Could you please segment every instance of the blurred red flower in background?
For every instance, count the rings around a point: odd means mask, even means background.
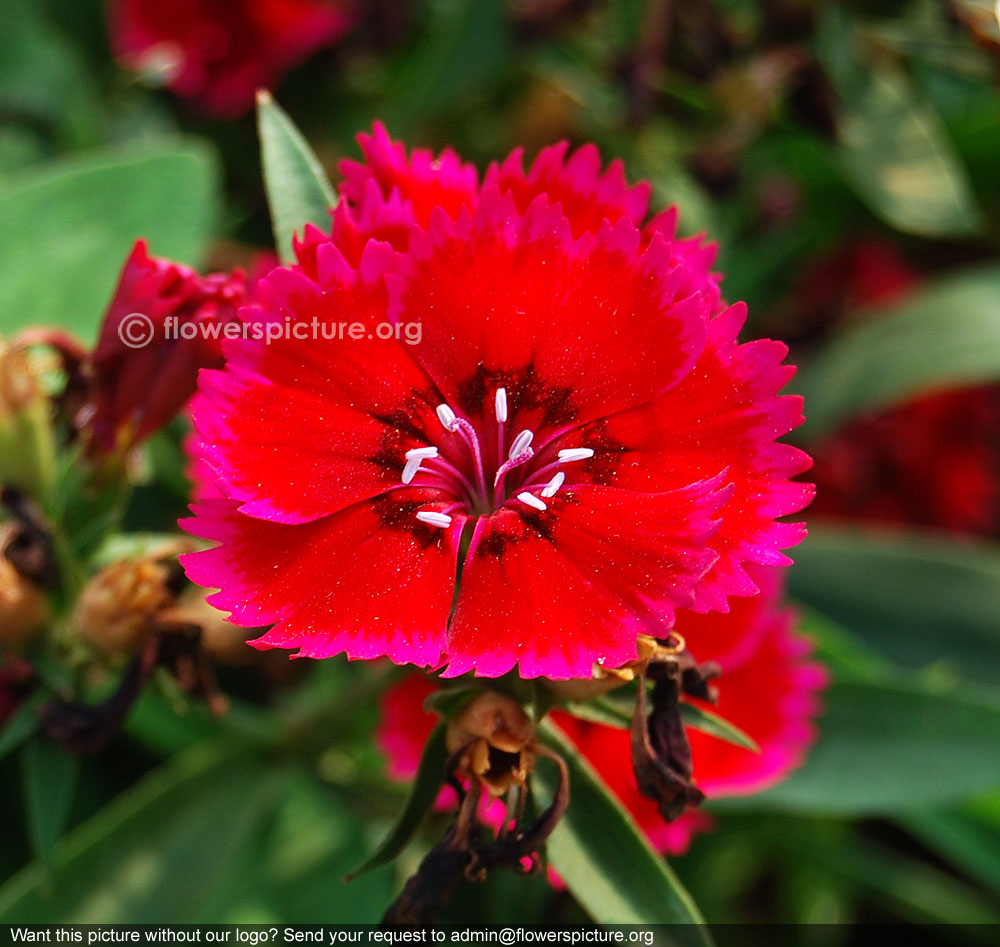
[[[814,476],[819,488],[811,514],[938,528],[990,536],[1000,534],[1000,388],[983,386],[916,397],[897,407],[852,422],[833,435],[816,444]]]
[[[227,498],[202,503],[185,527],[220,546],[184,558],[191,579],[221,591],[210,599],[242,625],[275,624],[257,646],[297,648],[302,656],[380,657],[427,666],[448,661],[447,675],[499,676],[518,666],[523,677],[589,677],[594,661],[617,667],[636,658],[636,633],[667,634],[676,607],[725,610],[729,598],[758,592],[744,564],[788,564],[780,550],[801,540],[802,525],[779,522],[808,503],[812,488],[790,479],[810,465],[804,453],[776,440],[801,422],[801,399],[778,394],[792,374],[783,344],[764,340],[738,344],[746,309],[721,304],[711,251],[696,240],[675,240],[672,212],[645,220],[649,189],[626,186],[620,163],[603,170],[595,148],[546,150],[526,174],[518,153],[488,170],[480,189],[474,171],[452,154],[407,153],[378,127],[361,141],[367,164],[345,163],[344,197],[329,238],[310,227],[298,247],[299,263],[262,280],[260,302],[243,314],[254,322],[326,327],[354,322],[364,327],[360,338],[332,338],[315,328],[304,336],[227,342],[224,372],[203,372],[193,414],[201,439],[198,449]],[[380,335],[380,325],[420,324],[419,345]],[[463,557],[458,601],[452,614],[460,550]]]
[[[867,307],[889,306],[900,301],[921,283],[922,277],[906,260],[894,244],[886,240],[872,237],[861,237],[827,255],[804,273],[793,293],[797,321],[810,320],[827,330],[852,318]]]
[[[781,571],[757,568],[753,574],[762,591],[757,597],[734,600],[730,614],[699,615],[685,610],[678,613],[677,632],[698,644],[698,660],[718,662],[723,672],[717,681],[718,703],[712,709],[749,735],[759,744],[760,754],[688,727],[696,782],[709,797],[748,795],[776,784],[801,763],[816,734],[813,722],[819,711],[819,694],[828,681],[825,669],[810,658],[810,642],[793,629],[794,614],[781,603]],[[666,822],[660,815],[657,802],[640,793],[633,773],[630,731],[579,719],[563,711],[554,711],[552,718],[601,776],[658,851],[675,855],[685,851],[693,834],[711,828],[711,816],[691,809],[674,822]],[[375,741],[386,758],[388,776],[401,782],[411,780],[416,774],[422,750],[435,724],[436,716],[423,710],[424,700],[440,686],[433,677],[415,673],[400,680],[383,695]],[[439,800],[439,807],[456,801],[451,790]]]
[[[176,94],[194,101],[205,112],[222,117],[237,117],[252,108],[257,89],[272,88],[286,71],[343,35],[356,21],[355,3],[344,0],[136,0],[109,0],[108,15],[112,47],[118,60],[128,68],[158,79]]]
[[[931,527],[990,536],[1000,534],[1000,386],[979,386],[922,394],[890,408],[859,417],[813,446],[814,466],[812,474],[818,489],[810,514]],[[804,277],[797,296],[817,300],[827,328],[851,320],[868,310],[881,312],[901,303],[923,282],[920,273],[911,267],[891,243],[866,238],[832,255]]]

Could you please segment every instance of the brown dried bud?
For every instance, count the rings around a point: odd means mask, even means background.
[[[689,806],[697,806],[705,799],[704,795],[694,782],[691,752],[680,709],[680,696],[684,694],[714,702],[714,695],[709,682],[720,674],[718,665],[712,662],[698,665],[679,639],[679,653],[665,647],[663,654],[655,655],[641,676],[631,731],[633,770],[640,793],[657,802],[661,816],[668,822],[679,818]],[[654,680],[652,710],[647,713],[646,674]]]
[[[486,787],[493,796],[502,796],[513,785],[522,786],[534,766],[537,750],[535,729],[529,717],[514,700],[492,692],[487,692],[474,699],[449,723],[446,735],[446,744],[455,761],[455,769],[459,775]]]
[[[27,356],[23,351],[0,342],[0,416],[12,415],[28,409],[35,401],[44,400],[44,393],[32,369]]]
[[[152,628],[154,619],[160,611],[169,605],[173,597],[169,587],[170,571],[167,565],[147,558],[134,561],[121,561],[105,568],[91,580],[80,595],[74,615],[74,625],[83,639],[104,653],[131,653],[145,640]]]
[[[48,616],[47,602],[42,590],[18,571],[4,555],[0,554],[0,646],[7,647],[21,646],[43,629]]]

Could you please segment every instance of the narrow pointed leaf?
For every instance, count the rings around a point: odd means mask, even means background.
[[[409,795],[398,820],[380,846],[367,858],[347,875],[345,880],[349,880],[391,861],[397,857],[411,840],[427,813],[431,810],[444,782],[444,770],[447,757],[444,724],[437,724],[426,745]]]
[[[630,729],[632,721],[631,712],[619,707],[617,704],[600,698],[583,701],[573,701],[565,705],[566,711],[577,718],[602,725],[623,729]]]
[[[760,753],[760,747],[749,735],[716,713],[682,700],[680,707],[682,720],[685,726],[701,731],[733,744]],[[596,723],[621,729],[630,729],[632,724],[632,705],[608,696],[583,701],[573,701],[566,705],[566,711],[576,717]],[[634,691],[630,700],[634,704]]]
[[[650,847],[644,836],[588,762],[581,757],[573,745],[552,724],[544,722],[541,729],[545,743],[565,759],[570,771],[570,807],[547,843],[547,856],[579,903],[597,923],[638,924],[677,923],[675,942],[700,946],[712,943],[697,907],[663,858]],[[554,767],[542,760],[532,778],[550,799],[556,788]]]
[[[1000,825],[991,824],[968,813],[960,811],[929,811],[906,815],[902,820],[903,827],[950,863],[995,892],[1000,894]]]
[[[78,757],[72,756],[55,743],[42,737],[35,737],[25,744],[23,755],[23,784],[29,832],[35,855],[46,873],[50,872],[54,863],[55,848],[67,825],[78,778],[80,762]]]
[[[48,696],[40,692],[23,702],[19,708],[9,717],[0,730],[0,761],[33,735],[37,727],[37,712]]]
[[[325,230],[329,225],[329,211],[336,203],[335,194],[318,160],[300,132],[288,116],[274,101],[268,92],[260,92],[258,96],[258,127],[265,184],[277,252],[283,260],[292,260],[292,239],[296,232],[302,233],[306,223],[311,223]]]
[[[751,737],[742,730],[715,713],[682,700],[680,705],[681,717],[684,725],[756,753],[760,753],[760,747]]]

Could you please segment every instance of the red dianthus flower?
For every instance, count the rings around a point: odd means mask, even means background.
[[[196,101],[205,112],[225,117],[236,117],[252,108],[257,89],[272,88],[284,72],[342,35],[355,22],[355,5],[345,0],[121,0],[109,0],[108,15],[112,45],[117,58],[128,67],[142,72],[161,71],[166,85],[176,94]]]
[[[312,337],[226,342],[226,370],[203,373],[193,413],[204,456],[226,498],[200,504],[186,528],[220,545],[185,558],[188,574],[199,584],[222,589],[211,600],[244,625],[274,624],[256,646],[298,648],[301,656],[389,657],[398,663],[447,664],[446,675],[499,676],[518,666],[522,677],[588,677],[595,662],[615,667],[636,658],[636,634],[667,635],[677,607],[726,610],[729,598],[758,592],[744,564],[786,564],[780,549],[800,541],[802,526],[777,521],[807,504],[812,488],[789,479],[809,466],[807,455],[775,440],[801,422],[801,401],[778,393],[792,374],[780,342],[737,343],[745,309],[721,304],[708,247],[674,239],[672,213],[645,223],[646,188],[627,188],[618,163],[602,173],[594,149],[545,151],[526,174],[517,155],[487,171],[484,184],[453,155],[407,154],[378,128],[363,144],[366,165],[349,164],[331,239],[310,228],[299,248],[299,264],[264,279],[259,304],[242,312],[250,320],[312,327]],[[361,338],[323,338],[353,322]],[[420,343],[397,330],[419,325]]]

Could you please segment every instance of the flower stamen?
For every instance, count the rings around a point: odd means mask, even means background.
[[[516,498],[523,503],[539,511],[543,511],[547,510],[547,504],[542,500],[527,491],[517,494]]]
[[[425,524],[441,528],[447,528],[452,523],[452,517],[446,514],[434,511],[422,511],[415,513],[417,519]]]
[[[421,465],[424,460],[438,457],[438,448],[431,446],[427,447],[415,448],[407,451],[405,455],[406,461],[401,478],[403,484],[409,484],[420,469]]]
[[[442,425],[450,432],[454,432],[457,428],[457,417],[454,411],[446,404],[437,405],[436,413]]]
[[[508,410],[506,389],[501,387],[497,389],[495,397],[495,413],[498,423],[502,424],[506,422],[508,418]]]
[[[495,396],[495,413],[497,421],[497,458],[503,457],[503,452],[505,437],[505,423],[508,418],[508,406],[506,389],[502,387],[497,389]]]
[[[522,430],[514,439],[511,445],[508,455],[508,459],[512,460],[522,454],[530,448],[534,436],[532,430]]]
[[[589,448],[573,448],[569,449],[558,450],[558,456],[560,463],[568,463],[591,458],[594,456],[594,450]]]
[[[547,498],[553,497],[565,481],[565,473],[559,470],[541,491],[541,496]]]

